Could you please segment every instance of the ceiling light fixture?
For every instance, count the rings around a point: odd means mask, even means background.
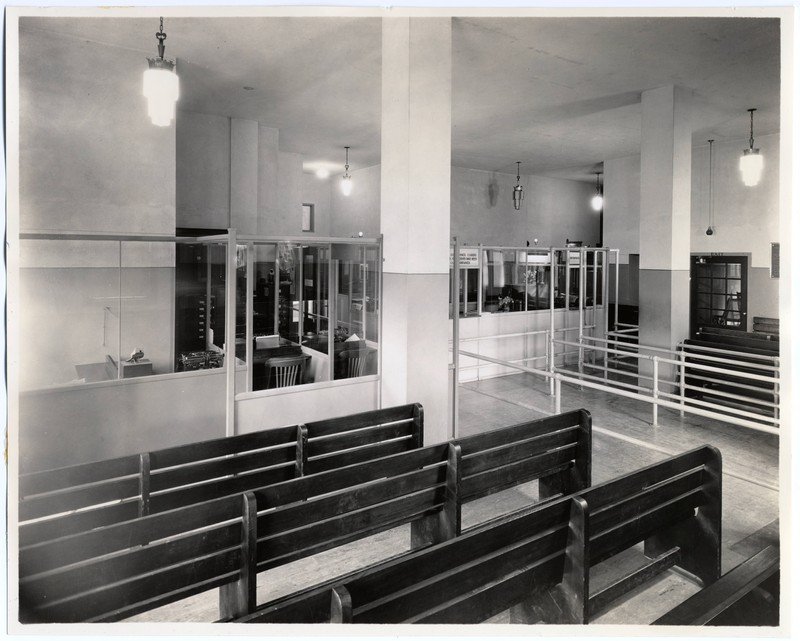
[[[352,193],[352,182],[351,177],[348,172],[349,170],[349,152],[350,146],[345,146],[346,154],[345,172],[342,178],[341,188],[343,195],[348,196]]]
[[[513,201],[515,210],[519,210],[521,206],[521,203],[524,198],[524,193],[523,188],[520,183],[520,161],[517,161],[517,183],[513,190]]]
[[[712,169],[713,165],[713,139],[708,139],[709,147],[709,181],[708,204],[708,226],[706,231],[706,235],[710,236],[714,234],[713,227],[713,173]]]
[[[745,149],[741,158],[739,166],[742,176],[743,181],[746,186],[756,186],[760,180],[763,167],[763,158],[760,153],[760,149],[754,148],[753,125],[753,114],[756,110],[755,108],[747,109],[750,113],[750,130],[749,149]]]
[[[591,201],[591,205],[594,211],[598,212],[602,210],[604,202],[600,184],[600,172],[596,172],[596,194],[592,197]]]
[[[169,126],[175,114],[175,104],[179,95],[179,80],[175,70],[175,62],[164,58],[166,34],[163,30],[163,16],[160,20],[160,31],[155,34],[158,42],[158,58],[148,58],[149,68],[144,72],[143,87],[143,93],[148,102],[148,113],[154,125],[161,126]]]

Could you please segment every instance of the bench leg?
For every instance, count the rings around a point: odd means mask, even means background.
[[[543,622],[549,624],[587,624],[589,620],[589,566],[588,505],[584,499],[577,497],[572,500],[569,530],[567,538],[563,576],[561,583],[529,598],[511,608],[511,623],[528,623]]]
[[[668,552],[671,547],[678,546],[681,551],[681,558],[677,565],[697,577],[706,585],[719,579],[721,571],[721,458],[718,451],[714,449],[715,455],[706,462],[704,473],[706,477],[703,489],[705,496],[704,504],[698,508],[695,516],[682,521],[645,540],[644,553],[652,560]]]

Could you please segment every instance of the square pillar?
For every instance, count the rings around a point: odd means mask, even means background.
[[[671,85],[643,92],[642,97],[641,174],[640,204],[639,344],[674,349],[678,342],[689,336],[689,288],[691,189],[691,119],[692,97],[688,90]]]
[[[451,18],[383,18],[381,193],[381,232],[384,236],[384,253],[382,405],[387,406],[411,402],[421,402],[425,412],[425,442],[431,443],[447,440],[449,432],[448,274],[449,267],[451,123]]]

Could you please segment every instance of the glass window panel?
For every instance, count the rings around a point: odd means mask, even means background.
[[[716,263],[711,263],[711,270],[712,276],[716,278],[719,277],[725,277],[726,273],[726,269],[724,264]]]
[[[737,263],[728,263],[727,266],[727,276],[730,278],[741,278],[741,265]]]

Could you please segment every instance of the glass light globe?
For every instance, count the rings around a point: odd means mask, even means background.
[[[603,196],[599,193],[592,197],[591,201],[591,205],[594,211],[598,212],[602,210],[603,206]]]
[[[148,102],[148,114],[155,125],[163,127],[169,126],[175,115],[175,104],[179,96],[179,78],[171,69],[162,67],[151,67],[144,71],[143,84],[143,93]]]
[[[343,195],[348,196],[352,193],[352,186],[351,175],[345,174],[342,178],[341,188]]]
[[[746,149],[740,160],[739,166],[743,181],[746,186],[756,186],[760,180],[763,167],[763,158],[758,149]]]

